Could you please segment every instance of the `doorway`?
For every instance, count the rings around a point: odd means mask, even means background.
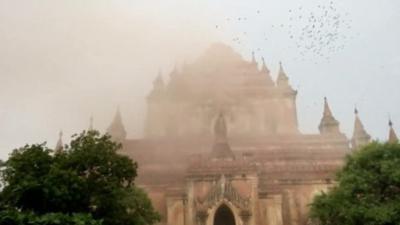
[[[214,217],[214,221],[213,225],[235,225],[235,219],[233,214],[230,208],[224,204],[222,204],[217,210]]]

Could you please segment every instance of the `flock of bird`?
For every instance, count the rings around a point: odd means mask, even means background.
[[[315,10],[308,12],[304,12],[302,7],[295,9],[289,10],[289,16],[288,31],[287,33],[290,39],[294,41],[295,46],[298,50],[300,57],[303,58],[308,55],[320,57],[329,60],[331,55],[344,49],[346,44],[347,40],[351,38],[346,35],[346,30],[351,30],[351,20],[348,19],[349,13],[339,12],[332,1],[326,5],[318,5]]]
[[[271,24],[267,31],[260,30],[265,28],[265,24],[260,24],[260,28],[256,31],[258,36],[262,33],[262,41],[266,42],[270,41],[270,36],[277,35],[279,32],[285,35],[288,42],[287,46],[294,48],[298,54],[294,56],[294,60],[299,60],[304,61],[310,58],[324,59],[329,61],[331,56],[336,53],[345,49],[347,43],[352,37],[346,35],[350,33],[352,20],[349,19],[349,13],[344,12],[336,7],[333,1],[317,5],[312,8],[302,6],[288,10],[288,18],[284,21],[278,24]],[[248,38],[253,33],[246,31],[238,31],[231,40],[235,45],[245,45]],[[253,23],[250,25],[258,27],[247,17],[237,17],[235,18],[226,18],[225,24],[229,23],[234,26],[239,25],[238,27],[244,23]],[[262,10],[256,10],[255,15],[259,17],[263,16]],[[221,29],[222,25],[216,25],[216,29]],[[260,47],[253,50],[261,51]]]

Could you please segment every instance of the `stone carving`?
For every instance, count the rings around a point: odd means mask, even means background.
[[[196,207],[200,210],[205,210],[211,208],[223,200],[228,201],[236,207],[242,210],[248,210],[250,203],[250,199],[243,197],[236,191],[231,182],[226,180],[226,178],[223,174],[216,184],[212,187],[208,193],[205,198],[196,200]]]

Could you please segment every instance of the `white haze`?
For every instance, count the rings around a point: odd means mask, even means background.
[[[337,6],[350,13],[353,25],[348,35],[357,34],[341,53],[333,55],[330,62],[320,62],[317,58],[302,62],[294,61],[292,55],[297,54],[296,49],[288,48],[287,36],[270,29],[271,24],[279,24],[287,18],[287,10],[299,6],[310,8],[327,1],[307,0],[262,1],[258,0],[239,1],[219,0],[196,1],[178,0],[141,1],[69,0],[58,1],[50,0],[0,0],[0,158],[5,158],[12,149],[28,143],[39,143],[47,140],[51,148],[54,144],[61,128],[64,132],[66,142],[69,136],[88,127],[90,115],[94,115],[94,127],[104,132],[119,105],[130,138],[141,137],[145,108],[144,98],[151,87],[151,83],[161,67],[165,78],[174,64],[192,60],[212,42],[219,41],[232,45],[245,57],[249,58],[251,51],[260,48],[256,53],[258,58],[265,56],[272,72],[276,72],[278,61],[282,60],[293,86],[299,90],[298,101],[298,113],[301,130],[307,133],[317,132],[317,127],[321,116],[323,96],[327,96],[335,116],[341,123],[342,130],[350,137],[353,124],[353,108],[356,103],[368,132],[375,138],[385,139],[387,135],[387,121],[389,112],[395,124],[395,128],[400,128],[400,76],[400,25],[400,3],[396,0],[370,1],[360,0],[334,1]],[[248,36],[243,45],[236,45],[230,41],[238,32],[247,31]],[[227,18],[249,17],[248,23],[225,25],[223,21]],[[263,42],[261,37],[266,31],[271,39]],[[260,15],[254,14],[258,10],[262,11]]]

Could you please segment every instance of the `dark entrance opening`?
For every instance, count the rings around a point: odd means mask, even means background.
[[[228,207],[224,204],[217,209],[217,210],[214,217],[214,225],[235,225],[235,219],[233,214],[229,207]]]

